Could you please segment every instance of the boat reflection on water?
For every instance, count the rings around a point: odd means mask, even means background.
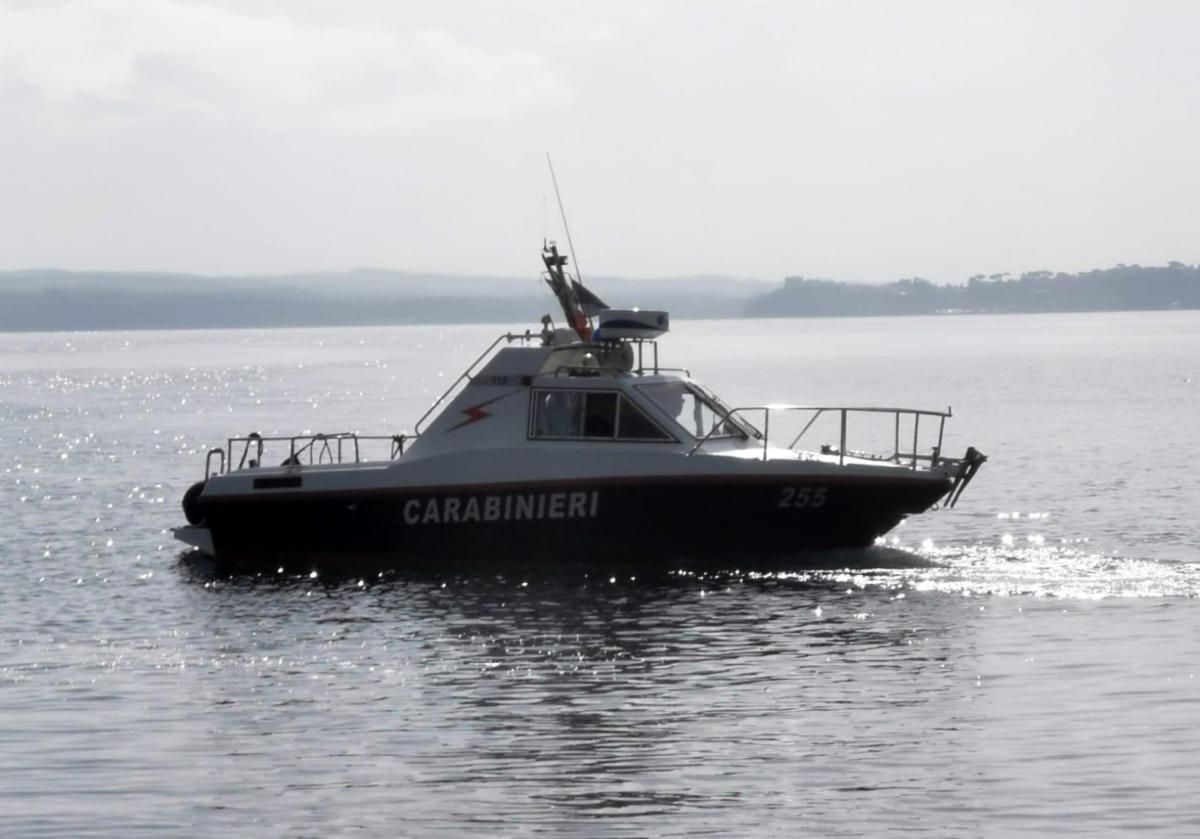
[[[701,576],[712,579],[724,576],[764,579],[780,576],[796,579],[796,569],[829,573],[873,570],[889,571],[938,567],[938,562],[925,554],[882,544],[864,548],[846,548],[799,550],[774,562],[760,556],[732,554],[724,559],[708,558],[701,562],[682,555],[674,565],[669,557],[658,556],[646,563],[634,555],[618,562],[576,563],[553,569],[542,563],[522,564],[518,559],[497,566],[484,556],[475,562],[460,562],[447,569],[425,566],[380,569],[373,563],[364,568],[351,565],[316,568],[298,574],[295,562],[247,573],[230,567],[204,551],[186,550],[176,553],[180,568],[193,579],[203,582],[270,581],[274,584],[308,584],[319,580],[321,585],[338,586],[348,584],[375,585],[400,581],[418,581],[519,579],[568,584],[609,577],[618,572],[626,579],[669,584],[673,581]],[[802,579],[817,580],[821,578],[807,576]]]
[[[564,835],[594,835],[614,818],[669,814],[676,829],[700,828],[709,814],[746,804],[765,819],[798,787],[883,787],[899,763],[960,750],[958,731],[947,720],[964,680],[956,669],[971,630],[960,614],[967,605],[850,585],[831,576],[729,571],[616,578],[602,575],[521,577],[508,574],[461,576],[392,572],[371,580],[279,575],[206,579],[188,608],[221,628],[222,663],[206,681],[211,738],[234,738],[249,715],[259,728],[292,731],[333,718],[343,733],[327,762],[307,752],[290,783],[302,785],[325,764],[401,806],[408,823],[459,824],[479,814],[479,802],[467,790],[485,794],[503,777],[504,799],[488,802],[489,816]],[[891,548],[838,553],[838,560],[909,564],[919,559]],[[923,719],[924,751],[914,751],[903,720]],[[245,707],[245,669],[257,675],[252,707]],[[254,756],[241,759],[243,774],[255,770]]]

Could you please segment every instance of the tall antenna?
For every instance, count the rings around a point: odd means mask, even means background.
[[[574,261],[576,278],[580,285],[584,285],[579,263],[574,248],[563,204],[550,154],[547,152],[546,157],[554,188],[564,228],[567,238],[572,260]]]

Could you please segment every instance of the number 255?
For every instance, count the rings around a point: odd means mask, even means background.
[[[827,495],[827,487],[802,487],[798,488],[784,487],[777,507],[781,509],[819,508],[825,504]]]

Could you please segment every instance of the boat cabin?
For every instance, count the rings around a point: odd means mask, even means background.
[[[647,348],[624,341],[584,342],[576,340],[565,343],[501,348],[476,375],[465,374],[466,384],[452,402],[425,429],[418,423],[419,434],[404,457],[415,459],[453,449],[511,447],[515,445],[614,444],[692,449],[704,440],[706,448],[756,446],[761,434],[714,395],[682,372],[636,366],[633,359]]]

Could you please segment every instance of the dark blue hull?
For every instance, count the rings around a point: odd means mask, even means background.
[[[641,571],[721,565],[768,557],[774,564],[813,564],[812,550],[867,547],[908,515],[925,511],[950,489],[950,480],[936,477],[869,478],[838,476],[808,482],[771,477],[728,479],[633,478],[513,485],[468,485],[452,487],[328,492],[278,490],[218,499],[200,496],[199,507],[221,566],[232,571],[276,570],[351,573],[386,569],[463,570],[578,567]]]

